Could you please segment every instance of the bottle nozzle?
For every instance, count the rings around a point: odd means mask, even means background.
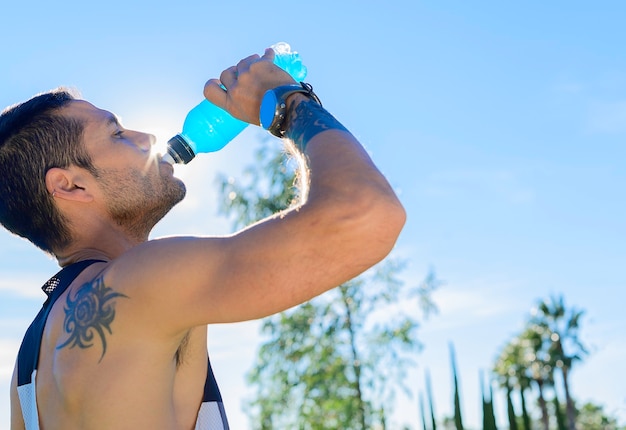
[[[171,156],[169,152],[163,154],[160,160],[168,163],[172,165],[176,164],[176,160]]]

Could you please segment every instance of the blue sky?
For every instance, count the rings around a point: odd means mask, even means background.
[[[490,367],[500,347],[519,331],[535,300],[562,293],[568,305],[586,309],[582,334],[592,353],[572,374],[572,391],[579,400],[593,399],[626,421],[626,375],[618,370],[626,359],[624,302],[626,282],[626,205],[624,201],[626,145],[626,70],[624,18],[626,7],[622,2],[523,2],[321,1],[291,5],[282,2],[134,1],[111,0],[102,4],[63,0],[54,3],[26,0],[2,7],[0,58],[0,106],[4,107],[61,84],[78,88],[85,98],[120,115],[126,127],[154,132],[162,142],[179,131],[186,112],[201,100],[203,83],[240,59],[284,39],[300,52],[309,69],[309,79],[326,106],[359,138],[398,191],[410,217],[394,253],[408,260],[406,283],[417,283],[432,266],[446,283],[433,297],[440,311],[423,324],[418,335],[425,346],[411,380],[421,390],[426,367],[432,375],[438,415],[452,413],[447,343],[455,343],[463,393],[463,408],[469,425],[479,425],[478,371]],[[54,262],[24,241],[0,231],[0,429],[8,428],[8,389],[10,374],[21,336],[43,300],[39,285],[57,270]],[[237,174],[259,142],[259,131],[250,128],[220,153],[204,156],[176,171],[189,184],[188,198],[158,226],[153,234],[221,234],[229,231],[228,222],[216,216],[216,173]],[[248,428],[240,403],[247,395],[243,374],[251,367],[259,338],[257,322],[215,327],[210,334],[211,353],[233,428]],[[417,399],[399,398],[395,423],[418,426]]]

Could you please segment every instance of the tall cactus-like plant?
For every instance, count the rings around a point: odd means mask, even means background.
[[[453,375],[454,395],[454,421],[456,430],[464,430],[463,424],[462,417],[459,386],[457,373],[455,353],[454,348],[452,344],[450,344],[450,351],[452,371]]]
[[[423,397],[421,393],[419,395],[419,404],[420,412],[422,423],[422,429],[424,430],[428,430],[426,422],[425,412],[424,410]]]
[[[487,398],[485,391],[484,384],[484,380],[482,370],[480,373],[480,381],[482,398],[483,412],[483,430],[497,430],[497,426],[495,418],[493,403],[493,393],[492,389],[491,382],[488,383],[489,393],[488,392],[489,397]]]
[[[432,430],[436,430],[437,428],[436,420],[435,416],[434,407],[434,403],[431,386],[430,380],[430,376],[428,371],[426,371],[426,375],[425,376],[427,393],[429,405],[431,422],[431,426]]]

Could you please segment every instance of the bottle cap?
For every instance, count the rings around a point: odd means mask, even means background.
[[[169,157],[176,163],[182,164],[186,164],[193,159],[196,155],[192,148],[182,135],[177,134],[168,141],[167,148],[167,154],[163,158],[164,160],[169,162]]]

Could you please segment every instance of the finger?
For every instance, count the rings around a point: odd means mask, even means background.
[[[274,49],[270,48],[266,48],[263,57],[263,59],[267,59],[271,61],[274,61],[275,56],[275,52]]]
[[[260,60],[260,56],[256,54],[255,54],[241,60],[237,65],[237,70],[238,76],[242,76],[248,73],[253,65],[255,63],[259,61]]]
[[[211,79],[205,83],[203,91],[205,98],[217,106],[223,109],[225,108],[227,99],[227,93],[223,86],[221,81],[217,79]]]
[[[237,65],[237,69],[238,69],[240,73],[245,72],[250,66],[252,64],[260,59],[260,56],[257,54],[253,54],[239,61]]]
[[[238,71],[236,66],[232,66],[222,72],[220,76],[220,80],[224,87],[229,88],[234,84],[237,79],[238,75]]]

